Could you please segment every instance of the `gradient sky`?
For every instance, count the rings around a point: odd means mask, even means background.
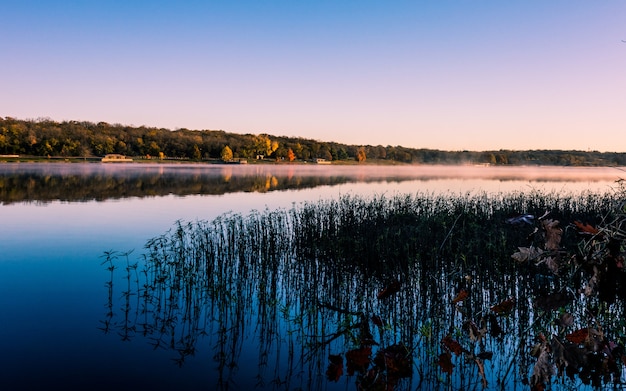
[[[626,1],[620,0],[506,0],[355,1],[329,0],[162,1],[156,0],[56,1],[0,0],[0,115],[25,119],[82,120],[169,128],[216,129],[239,133],[265,133],[363,145],[393,145],[450,150],[528,149],[570,149],[626,152],[626,42]]]

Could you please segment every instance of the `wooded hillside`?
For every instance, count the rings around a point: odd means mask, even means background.
[[[8,117],[0,118],[0,155],[10,155],[56,157],[98,157],[113,153],[136,157],[183,159],[199,161],[221,159],[226,146],[235,159],[255,159],[259,157],[283,161],[299,161],[320,158],[332,161],[351,160],[363,161],[369,160],[420,164],[510,164],[516,165],[527,164],[578,166],[626,166],[626,153],[587,151],[538,150],[520,151],[505,150],[491,151],[446,151],[395,146],[348,145],[335,142],[264,134],[238,134],[217,130],[195,130],[183,129],[173,130],[143,126],[137,127],[101,122],[72,121],[56,122],[49,119],[23,120]]]

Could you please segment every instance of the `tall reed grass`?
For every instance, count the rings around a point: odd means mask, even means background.
[[[412,375],[396,384],[401,388],[425,388],[480,389],[483,385],[477,365],[458,359],[453,374],[443,374],[437,363],[443,336],[452,335],[475,352],[494,352],[484,376],[487,383],[505,388],[519,386],[531,370],[532,362],[527,350],[535,331],[552,327],[538,322],[543,316],[532,303],[540,288],[559,290],[564,283],[540,270],[517,264],[510,257],[517,247],[528,245],[532,227],[506,225],[506,219],[522,214],[542,215],[546,212],[563,223],[578,220],[594,225],[600,224],[621,199],[623,193],[596,193],[569,194],[524,192],[507,194],[409,195],[363,197],[351,196],[299,205],[289,210],[254,211],[248,215],[228,214],[211,221],[180,222],[170,231],[147,242],[143,259],[142,281],[136,280],[136,313],[133,322],[117,322],[118,327],[149,337],[154,345],[178,351],[177,361],[181,366],[206,336],[218,368],[217,385],[226,386],[236,380],[239,356],[250,349],[248,337],[252,333],[258,356],[257,387],[325,389],[330,385],[323,378],[328,356],[361,346],[364,324],[374,327],[373,337],[380,349],[402,342],[410,352]],[[476,341],[463,332],[469,320],[491,322],[492,335]],[[509,316],[495,316],[488,308],[508,298],[516,298],[518,304]],[[397,281],[401,288],[390,298],[378,299],[381,289]],[[565,226],[563,246],[574,245],[579,239],[574,231]],[[451,305],[451,300],[463,288],[470,293],[462,305]],[[381,326],[372,326],[368,320],[375,315],[382,320]],[[110,252],[107,265],[114,264]]]

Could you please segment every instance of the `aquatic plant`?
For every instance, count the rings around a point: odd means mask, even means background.
[[[443,195],[421,194],[364,198],[353,196],[298,205],[288,210],[254,211],[248,215],[228,214],[211,221],[179,222],[172,230],[147,242],[142,261],[141,280],[127,259],[127,290],[122,293],[122,319],[107,317],[108,330],[115,327],[124,339],[143,334],[156,347],[178,352],[174,359],[180,366],[205,342],[218,365],[216,384],[224,387],[237,381],[240,356],[252,339],[258,350],[257,387],[324,389],[347,374],[363,389],[427,387],[470,389],[494,386],[506,388],[526,383],[538,388],[553,381],[552,367],[573,376],[561,380],[594,384],[619,381],[613,368],[609,379],[593,367],[589,376],[565,358],[577,343],[601,332],[602,342],[584,356],[605,365],[599,354],[607,346],[622,346],[625,333],[621,295],[623,268],[624,211],[618,210],[623,192],[570,194],[530,192],[507,194]],[[612,287],[603,295],[584,294],[591,285]],[[583,339],[581,330],[573,342],[566,338],[576,329],[589,331]],[[106,262],[112,267],[114,259],[109,255]],[[621,358],[612,348],[612,357]],[[127,299],[136,295],[135,304]]]

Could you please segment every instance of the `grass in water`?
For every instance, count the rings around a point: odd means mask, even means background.
[[[602,194],[588,193],[567,195],[541,192],[498,194],[438,195],[424,194],[370,197],[345,196],[338,199],[302,204],[291,209],[224,215],[210,222],[179,222],[171,231],[146,243],[142,272],[127,273],[134,283],[125,285],[122,321],[107,315],[107,331],[116,327],[123,338],[131,338],[133,333],[146,335],[154,345],[178,351],[176,362],[182,366],[186,357],[194,354],[201,337],[206,336],[218,365],[219,383],[232,381],[250,331],[259,350],[258,386],[325,388],[328,383],[350,375],[361,389],[436,387],[463,389],[494,387],[507,388],[522,384],[537,390],[559,381],[570,386],[583,384],[596,387],[620,382],[625,331],[623,299],[626,294],[624,266],[625,211],[622,191]],[[108,252],[105,260],[112,277],[109,286],[112,290],[115,257]],[[134,304],[135,316],[128,310]]]

